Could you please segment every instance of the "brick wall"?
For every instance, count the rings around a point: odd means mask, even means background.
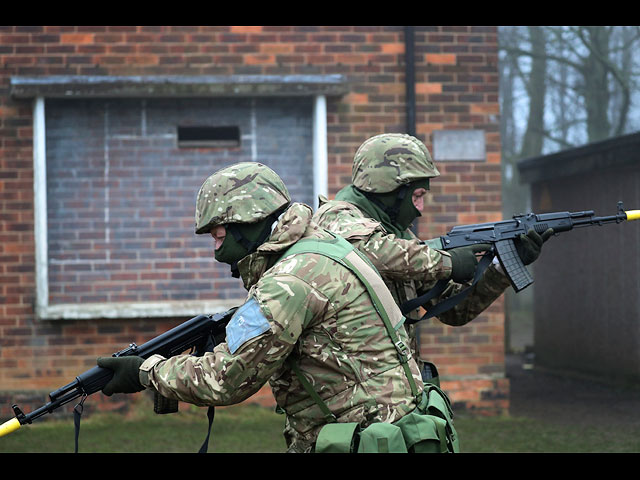
[[[94,365],[95,357],[118,350],[132,341],[141,342],[184,319],[38,321],[34,314],[35,289],[32,102],[10,98],[9,84],[11,76],[66,75],[148,75],[315,74],[345,74],[350,84],[348,95],[327,100],[329,187],[331,196],[349,181],[353,154],[363,140],[378,133],[405,131],[404,39],[402,27],[376,27],[354,26],[324,27],[264,26],[242,27],[98,26],[0,26],[0,392],[9,399],[11,392],[48,391],[70,381],[79,372]],[[431,148],[433,131],[447,129],[484,129],[487,151],[486,162],[448,162],[438,165],[443,176],[432,183],[431,199],[419,227],[419,234],[427,238],[443,233],[455,224],[495,220],[501,216],[499,123],[496,27],[415,27],[416,133]],[[469,325],[453,329],[432,321],[422,327],[422,349],[439,365],[444,385],[458,407],[484,412],[502,412],[508,403],[508,382],[504,377],[504,321],[502,299]],[[0,405],[0,418],[9,416],[8,401]]]

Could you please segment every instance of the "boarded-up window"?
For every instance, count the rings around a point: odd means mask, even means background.
[[[138,99],[46,100],[46,115],[49,304],[104,302],[179,301],[245,298],[246,293],[239,280],[230,277],[228,266],[219,264],[213,259],[213,244],[209,235],[194,235],[195,197],[202,182],[217,169],[242,161],[259,161],[271,167],[284,179],[294,200],[313,205],[312,124],[312,101],[308,98]],[[179,127],[183,132],[224,134],[216,143],[180,142]],[[193,126],[213,129],[196,131]]]

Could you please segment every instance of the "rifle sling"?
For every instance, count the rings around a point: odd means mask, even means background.
[[[74,417],[75,449],[74,453],[78,453],[80,424],[83,411],[83,404],[87,397],[86,393],[77,405],[75,405],[73,411]],[[214,420],[215,408],[211,406],[207,410],[208,424],[208,433],[198,453],[207,453],[209,440],[210,438],[212,426]]]
[[[208,423],[208,432],[206,437],[198,453],[207,453],[209,440],[211,432],[213,421],[214,421],[215,407],[209,406],[207,411]]]
[[[75,449],[74,453],[78,453],[79,439],[79,434],[81,417],[83,412],[83,405],[88,395],[84,394],[81,399],[79,403],[75,405],[73,410],[74,416],[75,443]]]
[[[466,298],[471,291],[475,286],[493,260],[494,252],[491,250],[484,254],[482,258],[479,262],[471,285],[457,294],[442,301],[432,307],[427,309],[426,305],[430,300],[439,296],[445,289],[449,282],[448,279],[439,280],[434,287],[424,294],[416,298],[403,303],[401,307],[401,312],[405,315],[409,312],[421,306],[428,310],[423,317],[418,320],[407,318],[405,322],[412,324],[439,315],[444,312],[449,310]]]

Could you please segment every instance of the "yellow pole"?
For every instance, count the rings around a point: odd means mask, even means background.
[[[1,425],[0,426],[0,437],[1,437],[10,433],[18,429],[21,425],[17,418],[14,418],[10,420]]]

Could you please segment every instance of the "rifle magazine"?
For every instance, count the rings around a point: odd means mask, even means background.
[[[510,280],[515,291],[519,292],[534,282],[533,278],[522,262],[516,250],[514,240],[502,240],[495,243],[496,252],[501,265],[504,271]]]

